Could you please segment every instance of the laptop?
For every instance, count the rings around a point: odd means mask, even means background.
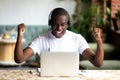
[[[40,76],[44,77],[49,76],[47,77],[52,76],[59,76],[63,77],[67,76],[65,77],[70,76],[78,76],[79,72],[79,53],[75,52],[42,52],[40,56],[40,69],[41,67],[40,72],[41,70]]]

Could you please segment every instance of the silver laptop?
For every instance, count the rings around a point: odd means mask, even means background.
[[[41,76],[78,76],[79,72],[79,53],[75,52],[42,52],[40,56],[40,60],[41,72]]]

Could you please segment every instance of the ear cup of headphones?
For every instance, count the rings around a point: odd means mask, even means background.
[[[67,23],[69,27],[70,23],[70,18],[68,18],[68,23]]]
[[[48,23],[48,25],[51,26],[51,20],[49,18]]]

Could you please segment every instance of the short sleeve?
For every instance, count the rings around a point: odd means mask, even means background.
[[[78,50],[80,53],[81,54],[85,51],[83,50],[87,50],[85,49],[90,48],[87,42],[84,37],[83,37],[80,35],[79,34],[78,41],[79,41],[78,44]]]
[[[30,49],[31,47],[34,52],[35,55],[36,53],[40,54],[40,40],[38,36],[37,38],[32,41],[29,45]]]

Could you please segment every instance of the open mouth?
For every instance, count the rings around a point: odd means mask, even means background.
[[[55,31],[56,36],[57,35],[61,35],[62,33],[62,31]]]
[[[62,31],[55,31],[55,36],[58,38],[62,36]]]
[[[56,34],[61,34],[63,32],[61,31],[55,31]]]

